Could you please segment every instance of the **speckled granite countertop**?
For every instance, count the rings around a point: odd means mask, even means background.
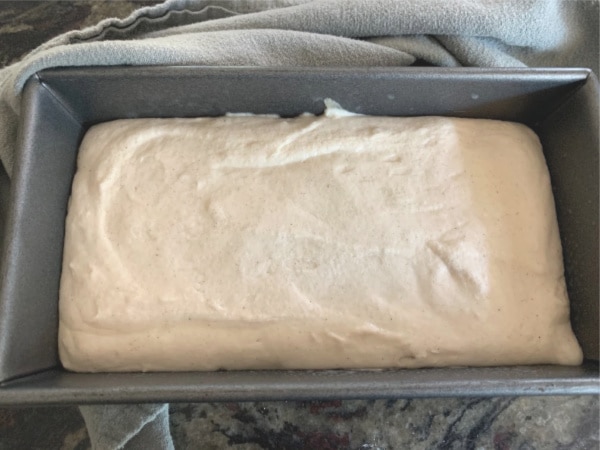
[[[171,428],[176,448],[189,449],[201,448],[206,449],[234,448],[239,449],[494,449],[596,449],[600,448],[599,425],[599,399],[595,396],[566,396],[560,397],[464,398],[357,401],[173,404],[170,413]],[[139,6],[158,3],[154,1],[0,1],[0,67],[9,64],[49,38],[66,31],[91,25],[106,17],[124,16]],[[15,408],[0,409],[0,449],[88,449],[90,444],[84,424],[77,408],[73,407]]]

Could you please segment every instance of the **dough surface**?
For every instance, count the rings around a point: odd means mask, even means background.
[[[549,176],[538,137],[523,125],[497,121],[434,117],[402,118],[360,116],[332,118],[308,116],[286,119],[264,116],[185,119],[130,119],[99,124],[90,129],[81,145],[67,218],[60,296],[59,354],[65,368],[76,371],[169,371],[230,369],[427,367],[455,365],[580,364],[583,356],[571,329],[560,242]]]

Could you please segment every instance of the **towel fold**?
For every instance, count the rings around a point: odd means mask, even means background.
[[[159,65],[350,66],[406,66],[417,63],[445,66],[519,67],[526,66],[586,66],[598,71],[598,0],[168,0],[162,4],[139,9],[124,19],[107,19],[92,27],[58,36],[33,51],[19,62],[0,71],[0,158],[9,176],[12,174],[19,116],[21,91],[28,78],[41,69],[62,66]],[[168,405],[81,406],[94,449],[173,448],[168,425]]]
[[[174,449],[169,430],[168,404],[142,404],[140,405],[92,405],[80,406],[80,411],[84,419],[92,445],[95,450],[111,450],[115,449],[136,450],[159,449],[170,450]]]
[[[404,66],[419,62],[445,66],[515,67],[522,66],[586,66],[598,70],[598,0],[261,0],[167,0],[163,4],[142,8],[124,19],[108,19],[91,28],[58,36],[27,55],[22,61],[0,71],[0,157],[10,177],[12,173],[21,88],[34,72],[48,67],[69,66],[184,64],[211,65],[309,66]]]

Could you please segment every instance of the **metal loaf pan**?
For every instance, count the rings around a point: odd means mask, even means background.
[[[61,68],[40,72],[29,80],[23,97],[19,147],[7,201],[7,175],[0,172],[0,193],[6,218],[0,221],[4,234],[0,287],[0,404],[83,403],[110,402],[242,400],[472,395],[572,394],[599,393],[598,372],[599,286],[598,229],[599,203],[598,84],[593,74],[585,69],[534,69],[512,70],[412,68],[323,69],[168,67]],[[573,326],[587,358],[581,367],[550,366],[364,371],[250,371],[201,373],[161,373],[75,374],[62,370],[57,355],[57,306],[66,209],[80,141],[89,125],[118,118],[219,116],[227,112],[275,113],[285,116],[322,112],[327,96],[334,99],[347,109],[370,115],[441,115],[512,120],[530,125],[541,137],[551,174],[563,246]]]

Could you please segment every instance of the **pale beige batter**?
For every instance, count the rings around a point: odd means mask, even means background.
[[[583,355],[571,330],[558,229],[547,169],[537,136],[525,126],[505,122],[443,118],[331,117],[302,116],[294,119],[255,117],[123,120],[97,125],[88,132],[82,144],[69,207],[60,295],[59,351],[63,366],[74,371],[128,371],[302,368],[365,368],[554,363],[579,365]]]

